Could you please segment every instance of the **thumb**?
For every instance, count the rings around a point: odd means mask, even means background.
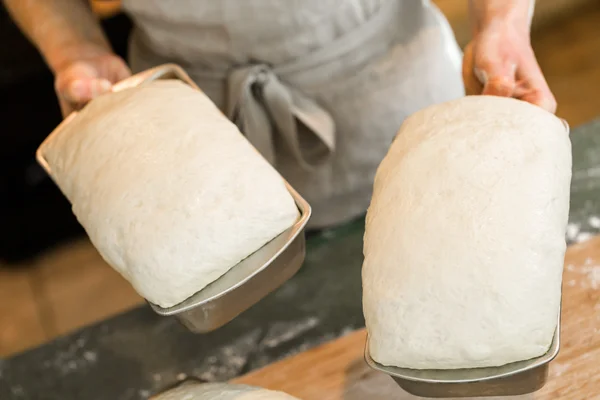
[[[56,92],[60,98],[70,103],[77,104],[85,104],[95,97],[110,90],[112,85],[109,80],[100,77],[96,68],[84,62],[76,62],[64,70],[57,74],[55,85]]]
[[[64,81],[59,88],[58,84],[56,90],[58,97],[60,107],[63,117],[67,117],[72,112],[81,108],[91,100],[99,95],[109,91],[112,86],[110,82],[104,79],[94,78],[80,78],[70,81]]]
[[[68,101],[72,103],[86,103],[94,98],[111,90],[112,85],[110,81],[100,78],[79,78],[68,82],[61,93],[62,96]]]
[[[556,100],[544,80],[543,84],[533,85],[527,81],[519,81],[516,86],[514,97],[516,98],[536,105],[552,113],[556,113],[557,104]]]
[[[477,95],[481,94],[483,90],[483,86],[481,82],[475,74],[474,61],[474,43],[470,42],[464,49],[462,70],[463,82],[465,87],[465,91],[467,95]]]
[[[475,74],[483,85],[483,90],[481,94],[508,97],[512,97],[516,87],[515,72],[516,74],[516,64],[509,62],[503,62],[494,60],[490,60],[473,69]]]

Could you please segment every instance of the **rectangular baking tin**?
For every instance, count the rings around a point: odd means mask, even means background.
[[[181,303],[169,308],[162,308],[154,304],[150,304],[156,313],[163,316],[176,315],[185,326],[192,331],[199,333],[212,331],[222,326],[253,305],[291,278],[300,269],[305,257],[305,237],[303,232],[311,212],[310,206],[293,188],[286,183],[288,189],[300,211],[300,217],[296,223],[250,256],[243,260],[214,282]]]
[[[181,303],[169,308],[164,308],[148,302],[156,313],[163,316],[175,315],[187,328],[196,333],[200,333],[212,331],[224,325],[280,286],[299,270],[305,258],[305,243],[304,230],[311,214],[310,205],[285,181],[287,189],[294,199],[301,215],[294,225],[232,268],[220,278]],[[136,74],[114,85],[112,90],[117,91],[133,87],[159,79],[178,79],[196,89],[200,90],[180,66],[172,64],[166,64]],[[76,116],[77,112],[73,112],[45,139],[36,152],[36,159],[51,177],[51,170],[43,155],[43,147],[67,124]]]
[[[368,365],[373,369],[391,376],[399,386],[411,394],[423,397],[437,398],[450,397],[470,397],[509,396],[520,395],[535,392],[543,387],[547,379],[549,363],[558,355],[560,347],[560,309],[557,326],[551,345],[547,353],[537,358],[513,363],[499,367],[447,370],[416,370],[382,365],[374,361],[369,354],[368,339],[365,348],[365,359]],[[568,136],[570,128],[566,120],[560,119]]]
[[[546,382],[548,374],[549,363],[558,355],[560,346],[560,311],[559,313],[558,324],[549,349],[544,355],[533,359],[517,362],[498,367],[448,370],[418,370],[386,366],[377,363],[370,356],[367,337],[365,349],[365,359],[368,365],[375,370],[391,376],[401,388],[413,395],[432,398],[457,397],[517,396],[534,392],[542,388]]]

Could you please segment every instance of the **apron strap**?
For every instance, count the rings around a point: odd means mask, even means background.
[[[234,122],[251,143],[271,164],[275,164],[275,141],[281,140],[301,167],[307,170],[316,168],[329,160],[335,149],[335,124],[329,113],[308,97],[281,82],[271,68],[266,65],[259,64],[236,68],[228,75],[228,92],[226,108],[227,117]],[[300,126],[306,129],[299,133]]]

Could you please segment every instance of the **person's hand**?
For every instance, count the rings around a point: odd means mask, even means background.
[[[553,113],[556,111],[556,101],[548,85],[538,64],[531,46],[528,29],[520,29],[509,22],[497,21],[482,29],[465,48],[463,64],[463,77],[467,95],[479,94],[512,97],[537,105]]]
[[[79,59],[71,63],[56,71],[55,78],[55,88],[59,101],[63,117],[65,117],[74,110],[78,110],[95,97],[110,91],[113,84],[131,75],[131,71],[120,57],[112,53],[106,53],[87,58]]]

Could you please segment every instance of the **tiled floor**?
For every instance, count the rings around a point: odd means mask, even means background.
[[[143,301],[124,280],[103,261],[87,240],[81,240],[53,250],[26,267],[15,269],[0,269],[0,357],[10,355],[41,343],[82,326],[133,307]],[[575,126],[600,115],[600,2],[594,2],[582,11],[571,13],[576,5],[580,6],[586,0],[541,0],[544,6],[551,3],[562,8],[562,17],[536,30],[533,41],[540,63],[559,101],[559,114]],[[468,29],[464,23],[466,19],[466,0],[436,0],[448,15],[462,44]],[[542,10],[546,15],[557,14],[556,8]]]

